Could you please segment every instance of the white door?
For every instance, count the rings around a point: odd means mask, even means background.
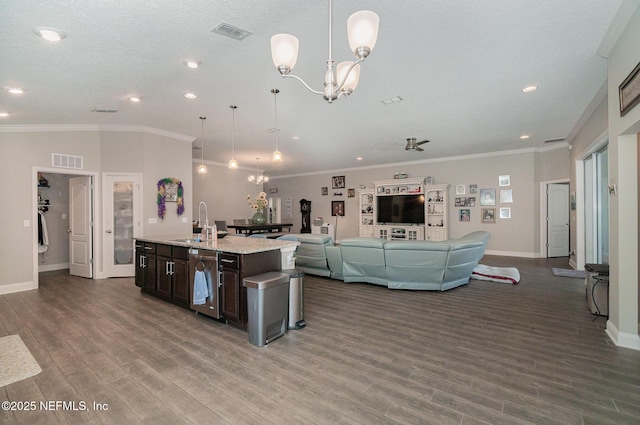
[[[130,175],[104,174],[103,179],[103,215],[104,221],[103,248],[103,261],[105,277],[126,277],[135,275],[135,265],[134,238],[139,236],[140,221],[139,208],[141,204],[140,193],[140,175]]]
[[[70,274],[88,278],[93,278],[93,273],[92,242],[93,238],[92,231],[93,224],[92,209],[91,205],[92,201],[92,179],[89,175],[80,177],[72,177],[69,181],[69,208],[70,214],[69,221],[70,229],[69,227]]]
[[[547,187],[547,222],[548,246],[547,257],[563,257],[569,255],[569,184],[549,184]]]

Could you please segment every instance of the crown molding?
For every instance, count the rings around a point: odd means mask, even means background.
[[[329,173],[339,173],[343,172],[385,168],[392,167],[401,167],[405,166],[444,162],[484,158],[508,155],[516,155],[526,153],[536,153],[565,148],[569,146],[567,142],[558,143],[553,146],[545,146],[534,148],[526,148],[491,152],[456,156],[429,159],[394,163],[388,163],[376,165],[338,169],[325,170],[317,172],[304,173],[273,176],[269,176],[270,180],[316,175],[321,175]]]
[[[195,137],[144,126],[120,125],[104,125],[82,124],[58,124],[56,125],[6,125],[0,126],[0,132],[14,133],[25,132],[70,132],[93,131],[120,132],[136,132],[156,135],[170,138],[191,143],[196,139]]]

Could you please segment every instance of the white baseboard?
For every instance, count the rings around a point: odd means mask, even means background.
[[[501,251],[491,250],[486,250],[485,255],[507,256],[512,257],[535,258],[541,258],[540,253],[524,252]]]
[[[38,268],[38,272],[43,272],[59,270],[67,269],[71,268],[69,263],[62,263],[60,264],[53,264],[47,265],[49,264],[39,265]]]
[[[0,285],[0,295],[4,295],[7,294],[21,292],[36,289],[38,288],[37,284],[32,281],[27,282],[12,283],[4,285]]]
[[[607,320],[606,333],[616,346],[618,346],[635,350],[640,350],[640,336],[637,334],[621,333],[616,327],[610,320]]]

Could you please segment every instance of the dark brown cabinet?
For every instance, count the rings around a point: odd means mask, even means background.
[[[188,248],[140,241],[136,241],[136,259],[135,284],[144,292],[161,298],[187,308],[189,307],[189,253]]]
[[[136,241],[136,258],[135,281],[135,285],[148,292],[155,293],[156,289],[156,244],[147,242]]]
[[[219,268],[221,272],[221,298],[222,304],[221,308],[222,316],[231,324],[246,329],[247,325],[247,295],[246,288],[241,284],[244,278],[280,269],[281,258],[279,250],[249,254],[239,254],[222,252],[219,257]]]

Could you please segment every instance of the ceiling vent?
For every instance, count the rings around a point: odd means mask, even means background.
[[[120,111],[117,109],[98,108],[97,108],[95,109],[93,109],[92,112],[101,113],[115,113]]]
[[[58,168],[83,169],[83,157],[79,156],[69,155],[56,153],[52,153],[52,166]]]
[[[252,33],[248,31],[234,26],[226,23],[221,23],[211,31],[213,32],[236,40],[242,40],[252,34]]]
[[[553,139],[545,140],[544,143],[552,143],[561,142],[565,140],[564,138],[556,138],[558,139]]]

